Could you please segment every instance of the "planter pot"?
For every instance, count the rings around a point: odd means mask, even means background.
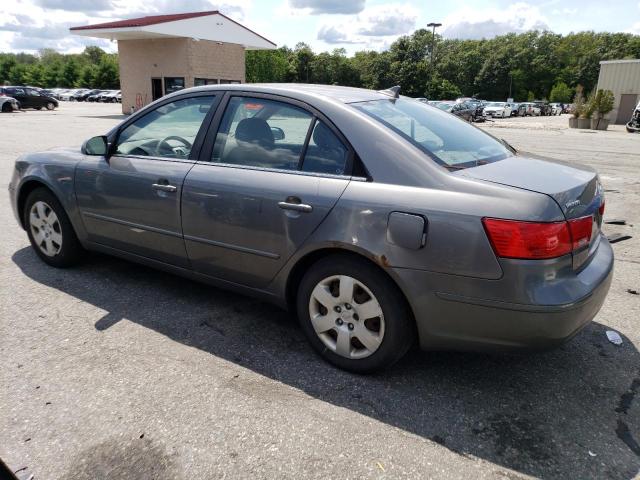
[[[609,120],[607,119],[591,119],[590,126],[591,130],[607,130],[609,122]]]
[[[589,129],[591,124],[591,119],[587,118],[578,118],[577,121],[577,128],[580,129]]]
[[[578,119],[574,117],[570,117],[569,120],[569,127],[572,128],[577,128],[578,120]]]

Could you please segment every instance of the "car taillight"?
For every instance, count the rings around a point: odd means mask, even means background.
[[[568,223],[572,241],[572,249],[575,250],[579,249],[589,244],[591,239],[593,223],[593,216],[589,215],[581,218],[569,220]]]
[[[605,209],[605,201],[606,200],[602,199],[598,210],[601,218],[603,217]]]
[[[558,222],[533,222],[488,218],[483,218],[483,224],[496,255],[503,258],[528,259],[546,259],[558,257],[589,244],[592,230],[592,215],[573,220]]]
[[[496,254],[500,257],[522,259],[544,259],[558,257],[569,253],[572,248],[572,243],[567,222],[541,223],[487,218],[483,218],[483,224]]]

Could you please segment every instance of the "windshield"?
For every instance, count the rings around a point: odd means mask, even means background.
[[[502,107],[506,104],[498,102],[497,102],[493,102],[488,104],[489,107]]]
[[[447,112],[449,112],[452,110],[453,106],[453,104],[442,103],[438,103],[438,104],[434,105],[438,108]]]
[[[401,98],[354,103],[354,107],[375,119],[419,148],[439,164],[453,170],[476,166],[501,160],[512,155],[511,151],[501,142],[466,122],[428,105]]]

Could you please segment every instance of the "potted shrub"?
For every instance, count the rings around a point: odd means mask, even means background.
[[[580,84],[576,88],[576,93],[574,99],[574,105],[572,111],[572,115],[569,119],[569,128],[578,128],[578,120],[579,116],[583,113],[585,104],[583,93],[583,88]]]
[[[595,97],[595,92],[591,92],[583,106],[582,110],[579,115],[577,128],[582,129],[589,129],[591,125],[591,118],[594,113],[596,108]]]
[[[609,118],[603,118],[613,109],[614,103],[614,94],[609,90],[598,90],[594,96],[593,101],[593,113],[591,117],[590,126],[594,130],[607,130],[609,122]]]

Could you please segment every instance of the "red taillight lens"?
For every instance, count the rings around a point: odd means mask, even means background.
[[[500,257],[520,259],[547,259],[561,256],[588,245],[592,234],[593,216],[584,217],[562,222],[530,222],[487,218],[483,218],[483,224],[496,254]]]
[[[592,233],[593,221],[593,216],[589,215],[581,218],[569,220],[568,223],[572,241],[572,249],[575,250],[587,246],[590,242]]]
[[[601,218],[603,217],[605,209],[605,203],[604,199],[603,199],[599,208],[599,213]]]
[[[486,218],[482,221],[494,249],[498,257],[524,259],[542,259],[558,257],[571,252],[572,248],[571,238],[567,222],[540,223]]]

